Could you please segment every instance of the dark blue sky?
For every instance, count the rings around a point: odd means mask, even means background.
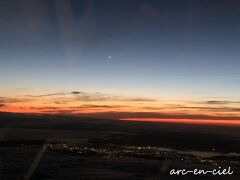
[[[124,0],[60,0],[1,0],[0,5],[0,73],[1,93],[12,91],[17,94],[17,89],[62,91],[80,89],[91,91],[96,91],[127,94],[135,94],[167,98],[185,99],[215,97],[240,99],[239,93],[240,89],[240,34],[240,1],[236,0]]]

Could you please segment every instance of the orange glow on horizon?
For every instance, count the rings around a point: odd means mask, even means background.
[[[208,125],[214,125],[231,126],[240,126],[240,120],[213,120],[195,119],[170,119],[152,118],[123,118],[118,120],[135,121],[153,122],[166,123],[184,124],[191,124]]]
[[[225,101],[191,100],[166,100],[152,99],[140,97],[128,97],[128,96],[99,93],[81,92],[75,92],[61,93],[49,92],[51,93],[18,96],[0,97],[1,102],[0,105],[0,111],[2,112],[34,114],[44,114],[59,115],[59,114],[98,118],[117,119],[122,120],[167,123],[215,125],[230,126],[240,126],[240,119],[239,104],[234,101]]]

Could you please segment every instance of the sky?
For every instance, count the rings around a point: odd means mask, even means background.
[[[240,34],[240,2],[236,0],[125,0],[118,1],[111,0],[1,0],[0,5],[0,111],[8,112],[78,114],[84,116],[131,119],[132,118],[189,119],[235,120],[240,121]]]

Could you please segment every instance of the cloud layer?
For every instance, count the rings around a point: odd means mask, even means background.
[[[240,112],[239,101],[222,101],[217,100],[203,101],[162,101],[158,99],[139,97],[131,97],[118,95],[106,94],[98,92],[72,91],[70,92],[59,92],[44,94],[30,95],[26,95],[18,97],[0,97],[0,111],[31,113],[40,113],[63,114],[72,114],[84,116],[112,118],[163,118],[186,119],[215,119],[236,120],[240,120]]]

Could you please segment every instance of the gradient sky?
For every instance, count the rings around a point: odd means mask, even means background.
[[[149,118],[162,118],[219,119],[240,119],[240,59],[240,1],[234,0],[114,0],[1,0],[0,5],[0,111],[49,113],[94,114],[98,116],[124,118],[140,117]]]

